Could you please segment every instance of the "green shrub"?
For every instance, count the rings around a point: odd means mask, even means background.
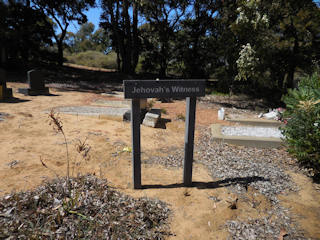
[[[300,81],[298,89],[289,90],[287,95],[283,97],[283,101],[285,102],[287,109],[284,116],[287,120],[286,127],[282,128],[282,132],[286,139],[285,139],[288,146],[288,151],[296,157],[301,165],[313,169],[315,174],[319,176],[320,172],[320,78],[319,74],[316,73],[311,76],[305,78]]]
[[[177,116],[177,120],[185,121],[185,115],[181,113],[180,112]]]
[[[159,109],[161,110],[161,113],[166,114],[167,114],[167,110],[164,108]]]
[[[115,52],[110,52],[110,53],[106,55],[100,52],[96,51],[87,51],[85,52],[75,53],[66,57],[69,63],[72,63],[91,67],[104,68],[113,69],[117,69],[116,54]]]

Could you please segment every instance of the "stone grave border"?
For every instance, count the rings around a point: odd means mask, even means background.
[[[196,97],[203,96],[205,95],[205,90],[206,80],[195,80],[187,79],[185,80],[123,80],[124,88],[124,98],[128,99],[132,99],[131,108],[132,147],[133,180],[133,185],[134,189],[142,189],[141,180],[141,167],[140,128],[141,121],[140,116],[140,99],[147,98],[170,98],[179,97],[186,98],[186,109],[185,132],[185,148],[184,161],[183,182],[184,186],[192,186],[192,170],[194,146],[195,115],[196,111]]]

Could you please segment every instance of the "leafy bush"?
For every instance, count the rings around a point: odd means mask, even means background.
[[[287,124],[282,130],[283,135],[286,137],[286,141],[288,145],[288,151],[297,158],[301,165],[313,169],[315,174],[319,176],[320,172],[320,75],[316,73],[311,76],[305,78],[301,80],[297,89],[290,89],[287,95],[283,97],[283,101],[285,102],[287,109],[284,116],[287,118]]]
[[[114,52],[110,52],[110,53],[106,55],[100,52],[96,51],[87,51],[83,52],[77,53],[67,56],[66,57],[69,63],[72,63],[91,67],[106,68],[113,69],[117,69],[116,53]]]

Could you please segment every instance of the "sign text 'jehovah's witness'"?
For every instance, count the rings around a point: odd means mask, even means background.
[[[205,95],[205,80],[124,80],[124,94],[125,98],[158,98],[179,97],[196,97]]]

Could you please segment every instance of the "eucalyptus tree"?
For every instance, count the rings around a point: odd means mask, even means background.
[[[138,17],[139,10],[139,6],[140,0],[135,0],[131,1],[127,0],[119,1],[121,0],[102,0],[101,5],[103,12],[101,18],[100,26],[106,30],[106,32],[110,32],[111,34],[112,45],[116,52],[117,56],[118,69],[125,73],[133,74],[137,65],[139,58],[140,50],[140,46],[138,25],[139,15]]]
[[[184,76],[192,78],[198,78],[209,77],[210,73],[216,66],[219,58],[217,44],[217,34],[216,27],[218,19],[217,18],[217,12],[222,6],[223,2],[214,0],[191,0],[189,10],[181,22],[180,29],[177,36],[175,58],[182,63],[183,69],[182,69]]]
[[[234,38],[234,50],[238,55],[234,62],[236,71],[234,80],[247,81],[255,90],[261,87],[273,88],[278,90],[283,93],[287,91],[287,88],[293,88],[294,84],[295,74],[297,70],[306,71],[311,64],[312,59],[316,56],[317,43],[320,37],[320,26],[319,9],[312,0],[305,0],[297,1],[291,0],[287,1],[273,0],[275,1],[259,0],[244,0],[237,1],[236,12],[236,17],[229,26]]]
[[[149,64],[151,68],[158,69],[160,77],[165,77],[167,73],[168,65],[172,57],[175,44],[177,39],[176,40],[177,33],[180,28],[180,23],[184,18],[188,8],[190,1],[188,0],[178,0],[174,1],[170,0],[157,0],[151,1],[145,0],[141,0],[140,8],[143,16],[147,23],[147,28],[145,32],[145,39],[153,39],[148,43],[153,47],[149,47],[148,51],[145,51],[144,56],[145,65]]]
[[[52,22],[50,29],[55,40],[58,48],[58,61],[61,66],[63,62],[63,52],[64,40],[66,36],[68,28],[71,22],[75,21],[79,24],[87,23],[87,17],[84,12],[95,5],[95,0],[64,0],[60,1],[40,0],[32,0],[32,6],[36,9],[41,10]]]
[[[105,54],[109,53],[112,49],[112,45],[110,37],[110,33],[106,31],[102,28],[98,28],[91,36],[91,40],[93,44],[94,48],[94,50],[105,53]]]
[[[95,27],[93,23],[89,22],[82,24],[80,28],[74,35],[74,51],[76,52],[80,52],[94,49],[94,44],[91,38]]]
[[[0,2],[0,45],[1,57],[0,62],[5,63],[8,55],[14,61],[21,59],[26,63],[31,60],[36,60],[42,57],[42,48],[51,44],[51,39],[52,35],[48,29],[50,26],[45,20],[44,22],[45,15],[39,11],[32,9],[28,1],[9,1],[7,2]]]
[[[310,0],[306,0],[294,1],[295,0],[283,1],[274,1],[274,2],[270,7],[270,15],[272,14],[274,23],[276,22],[272,30],[277,34],[277,40],[275,44],[277,52],[282,54],[278,58],[278,63],[283,63],[282,67],[284,71],[281,78],[279,78],[279,87],[283,89],[283,92],[286,92],[287,88],[291,88],[295,87],[295,73],[300,70],[305,71],[309,71],[312,64],[312,60],[319,60],[320,24],[320,9],[314,1]]]

